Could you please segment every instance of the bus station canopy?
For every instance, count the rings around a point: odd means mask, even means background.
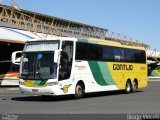
[[[32,33],[28,31],[20,30],[11,28],[1,27],[0,28],[0,41],[7,42],[23,43],[24,43],[29,40],[34,39],[40,38],[39,37]]]

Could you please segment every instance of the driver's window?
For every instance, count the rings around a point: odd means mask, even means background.
[[[69,79],[71,72],[72,63],[73,55],[73,42],[71,41],[63,41],[62,44],[62,49],[60,63],[59,78],[59,80]]]

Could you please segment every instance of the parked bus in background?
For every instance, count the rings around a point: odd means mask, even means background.
[[[11,59],[12,52],[14,52],[16,50],[22,50],[24,46],[24,42],[23,44],[15,41],[0,40],[0,85],[18,85],[19,73],[19,66],[14,64],[12,64]]]
[[[148,76],[147,75],[147,61],[146,52],[144,48],[140,47],[134,47],[121,45],[120,43],[114,42],[110,42],[106,40],[95,39],[91,38],[81,39],[65,37],[55,37],[53,38],[48,38],[44,40],[40,40],[30,41],[26,43],[24,48],[22,52],[21,61],[16,60],[16,54],[20,52],[14,52],[12,55],[12,63],[19,64],[16,62],[20,62],[20,73],[19,88],[21,93],[30,93],[38,95],[63,95],[74,94],[76,98],[81,98],[85,93],[105,91],[118,90],[123,90],[127,93],[134,92],[139,88],[147,87]]]
[[[148,65],[148,74],[149,78],[160,78],[160,63],[152,63]]]

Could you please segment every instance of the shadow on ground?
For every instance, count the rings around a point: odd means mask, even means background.
[[[54,102],[58,101],[56,102],[61,101],[76,100],[80,100],[79,99],[75,99],[74,96],[74,95],[57,96],[31,96],[25,95],[27,96],[19,97],[15,97],[11,98],[11,100],[18,101],[32,101],[30,102],[35,101],[40,102],[44,102],[46,101],[51,102],[56,101]],[[98,97],[102,97],[106,96],[107,98],[107,96],[122,95],[127,95],[127,94],[123,92],[125,91],[108,91],[106,92],[101,92],[86,94],[85,95],[83,98],[84,99],[88,99]],[[144,92],[142,91],[137,91],[136,93],[132,93],[130,94],[135,94],[140,92]]]

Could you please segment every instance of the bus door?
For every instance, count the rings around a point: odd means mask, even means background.
[[[73,61],[73,41],[63,41],[62,44],[62,48],[60,62],[59,77],[59,81],[66,80],[70,78],[72,65]]]

